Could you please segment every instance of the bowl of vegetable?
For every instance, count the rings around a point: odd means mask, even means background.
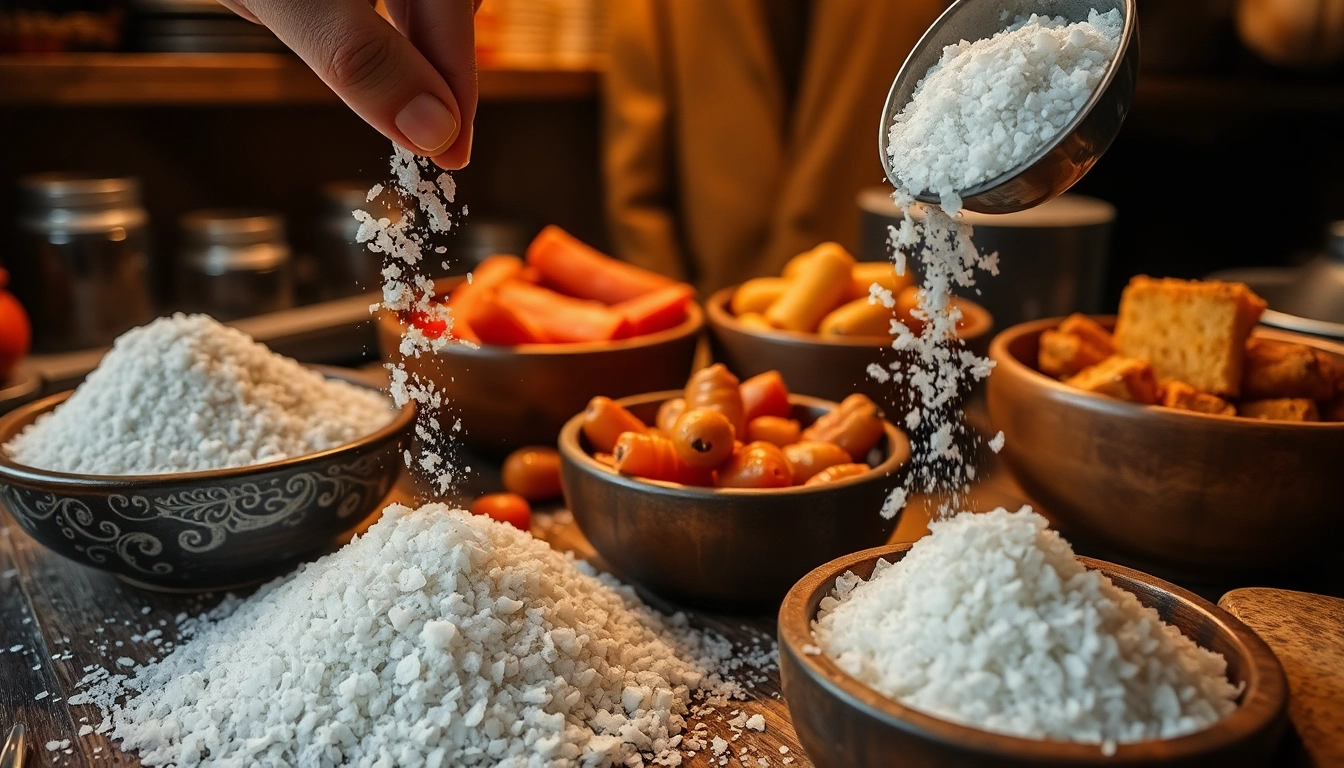
[[[917,333],[923,325],[912,312],[917,311],[918,288],[911,284],[910,275],[897,275],[892,264],[885,262],[857,262],[837,244],[826,243],[789,261],[780,277],[759,278],[715,292],[706,305],[714,357],[745,377],[776,369],[794,391],[838,401],[857,390],[878,402],[890,403],[898,385],[876,380],[866,372],[875,365],[887,371],[900,368],[904,359],[891,346],[893,321],[899,321]],[[970,350],[983,355],[993,326],[991,315],[974,302],[959,298],[953,300],[960,309],[959,336]]]
[[[529,246],[525,259],[504,255],[485,258],[468,279],[441,282],[440,289],[454,316],[452,329],[389,314],[379,317],[378,334],[384,359],[403,362],[409,375],[434,383],[450,407],[442,410],[443,428],[456,429],[460,418],[463,441],[474,449],[499,454],[527,444],[553,444],[563,424],[595,396],[621,397],[679,386],[690,372],[704,318],[689,286],[601,254],[556,227],[546,227]],[[404,357],[399,349],[404,335],[412,326],[429,336],[450,335],[454,338],[431,356]]]
[[[559,439],[564,496],[577,524],[599,554],[621,575],[677,602],[732,609],[774,606],[800,576],[829,559],[888,541],[898,519],[898,504],[883,510],[901,482],[911,445],[903,432],[884,419],[870,399],[856,394],[841,404],[789,393],[776,371],[739,382],[719,364],[696,373],[684,389],[646,394],[615,401],[600,397],[566,424]]]

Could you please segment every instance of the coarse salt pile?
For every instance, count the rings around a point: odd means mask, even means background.
[[[898,184],[893,196],[905,216],[889,233],[897,272],[903,275],[909,258],[917,259],[924,273],[915,316],[924,323],[918,335],[898,320],[892,322],[893,348],[900,356],[886,367],[870,365],[868,375],[881,382],[905,383],[910,397],[904,425],[915,435],[911,487],[895,489],[882,512],[893,516],[905,503],[910,490],[947,494],[935,516],[951,514],[975,474],[974,461],[962,451],[980,440],[961,419],[960,403],[967,388],[991,374],[993,362],[968,350],[956,334],[961,311],[951,300],[954,289],[972,289],[978,271],[998,275],[998,253],[981,254],[972,242],[972,228],[960,220],[961,191],[1013,168],[1055,136],[1086,102],[1103,77],[1119,43],[1123,23],[1117,9],[1102,15],[1093,9],[1087,22],[1068,23],[1065,19],[1029,16],[988,39],[947,46],[890,128],[889,160]],[[926,190],[938,194],[941,205],[916,207],[913,196]],[[1004,443],[1001,432],[988,443],[996,453]],[[881,296],[890,307],[895,298]]]
[[[1014,169],[1060,133],[1085,104],[1103,78],[1119,44],[1124,22],[1117,8],[1105,14],[1092,10],[1087,21],[1070,23],[1065,19],[1030,15],[990,38],[946,46],[938,63],[930,68],[890,128],[888,150],[898,177],[904,189],[937,193],[950,208],[960,209],[958,193]]]
[[[732,649],[727,641],[690,629],[681,615],[664,617],[645,607],[631,591],[575,562],[515,528],[434,503],[415,510],[393,504],[367,533],[346,547],[232,605],[231,614],[199,624],[193,637],[160,661],[138,668],[131,678],[95,672],[71,704],[95,703],[109,716],[97,731],[108,732],[147,765],[272,766],[583,766],[680,764],[679,743],[692,693],[731,691],[713,672]]]
[[[199,471],[245,466],[304,455],[346,444],[379,430],[396,415],[387,399],[377,392],[326,378],[205,315],[176,314],[124,333],[69,399],[3,446],[12,459],[25,465],[63,472],[103,475],[139,475]]]
[[[882,561],[866,583],[850,573],[837,580],[834,596],[823,599],[813,633],[818,646],[849,674],[887,696],[934,715],[987,730],[1026,737],[1098,743],[1108,752],[1118,743],[1175,736],[1205,728],[1234,710],[1239,690],[1228,682],[1224,657],[1201,648],[1100,573],[1083,568],[1070,547],[1039,515],[1026,508],[1017,512],[965,513],[931,526],[932,535],[919,541],[893,566]]]

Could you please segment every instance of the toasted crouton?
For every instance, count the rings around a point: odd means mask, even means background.
[[[1220,397],[1200,392],[1188,384],[1177,381],[1171,381],[1162,386],[1160,404],[1166,407],[1217,415],[1236,415],[1237,411],[1235,406]]]
[[[1149,360],[1159,381],[1182,381],[1200,391],[1224,397],[1236,397],[1240,392],[1247,339],[1266,304],[1243,284],[1214,281],[1189,281],[1138,276],[1132,280],[1123,292],[1114,341],[1119,355]]]
[[[1315,401],[1303,398],[1278,398],[1260,400],[1242,403],[1238,411],[1243,417],[1267,420],[1312,422],[1321,420]]]
[[[1243,374],[1241,395],[1248,399],[1258,400],[1288,398],[1302,398],[1320,401],[1331,399],[1335,389],[1331,362],[1325,353],[1306,345],[1257,338],[1247,341],[1245,368]]]
[[[1128,401],[1144,404],[1156,404],[1158,397],[1157,382],[1151,365],[1145,360],[1115,355],[1067,379],[1065,383],[1076,388]]]
[[[1080,313],[1073,313],[1064,319],[1057,328],[1061,332],[1077,335],[1081,337],[1096,349],[1105,350],[1108,356],[1115,353],[1115,347],[1113,335],[1105,328],[1088,316]]]
[[[1099,363],[1115,353],[1113,341],[1109,332],[1094,321],[1084,315],[1075,313],[1064,320],[1057,328],[1043,332],[1040,338],[1038,354],[1038,367],[1043,373],[1061,379],[1074,375],[1086,368]]]

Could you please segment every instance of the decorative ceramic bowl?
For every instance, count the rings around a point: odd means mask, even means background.
[[[388,425],[357,441],[315,454],[251,466],[212,471],[123,477],[70,474],[20,465],[0,450],[0,501],[23,530],[56,553],[149,589],[184,591],[221,589],[268,579],[331,547],[338,538],[361,523],[389,493],[403,466],[402,451],[409,446],[415,405],[407,404]],[[70,397],[67,391],[24,406],[0,418],[0,446]],[[376,390],[355,374],[323,369],[324,374]]]
[[[888,422],[871,472],[829,484],[768,489],[707,488],[643,479],[621,474],[595,459],[581,430],[581,414],[565,425],[559,441],[566,503],[587,540],[618,573],[661,595],[683,603],[725,608],[774,607],[797,578],[834,557],[888,541],[900,515],[884,520],[879,510],[898,483],[911,451],[906,435]],[[682,395],[679,389],[628,398],[618,401],[647,423],[651,423],[661,402]],[[835,403],[793,394],[794,417],[806,424],[835,407]]]
[[[987,386],[989,416],[995,429],[1003,430],[1006,440],[1000,457],[1025,492],[1065,534],[1102,547],[1112,557],[1166,573],[1216,579],[1302,566],[1339,550],[1344,534],[1344,423],[1298,423],[1213,415],[1131,403],[1075,389],[1035,370],[1040,333],[1059,324],[1057,317],[1010,327],[993,340],[990,354],[997,364]],[[1259,328],[1256,336],[1310,345],[1333,354],[1344,364],[1344,347],[1318,338]]]
[[[1287,721],[1288,687],[1284,671],[1268,645],[1237,618],[1193,594],[1141,572],[1086,558],[1079,558],[1090,569],[1098,570],[1201,646],[1225,656],[1230,681],[1245,686],[1236,711],[1209,728],[1180,737],[1118,745],[1114,754],[1106,757],[1098,745],[1028,739],[989,732],[935,717],[886,697],[845,673],[826,654],[808,654],[804,648],[813,643],[811,628],[821,600],[833,592],[836,579],[848,571],[869,579],[879,558],[898,562],[912,545],[904,543],[857,553],[824,565],[803,578],[787,595],[778,614],[781,684],[800,743],[817,768],[875,768],[893,765],[897,755],[901,765],[977,768],[1026,768],[1030,766],[1257,766],[1269,763]]]
[[[771,370],[779,370],[791,391],[839,402],[850,394],[861,392],[880,404],[897,405],[908,401],[898,391],[899,385],[893,382],[879,383],[868,375],[867,370],[872,363],[885,367],[898,358],[888,337],[841,337],[779,330],[765,331],[745,326],[732,313],[729,307],[736,285],[715,293],[706,306],[714,357],[743,379]],[[988,312],[972,302],[959,298],[967,322],[960,335],[970,350],[983,355],[994,323]]]
[[[613,398],[682,386],[690,374],[705,317],[698,305],[691,304],[686,320],[674,328],[638,337],[610,342],[505,346],[450,344],[436,354],[403,359],[407,372],[436,383],[450,407],[443,411],[444,428],[452,429],[460,418],[462,441],[472,449],[498,455],[525,445],[553,445],[564,423],[598,394]],[[403,360],[398,349],[405,327],[396,317],[385,313],[378,320],[379,343],[384,360]],[[438,290],[446,293],[454,283],[440,282]]]

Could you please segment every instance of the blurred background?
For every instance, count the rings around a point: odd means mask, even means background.
[[[390,143],[356,117],[265,29],[243,22],[210,0],[0,0],[0,262],[33,324],[33,363],[50,382],[88,370],[91,353],[128,328],[179,308],[241,321],[253,335],[305,360],[350,363],[376,356],[363,293],[375,287],[377,265],[354,241],[350,211],[385,174]],[[747,277],[775,273],[786,258],[825,239],[837,239],[865,259],[883,258],[887,217],[874,138],[883,96],[911,44],[947,3],[935,0],[485,0],[476,19],[481,96],[472,164],[455,176],[471,215],[448,244],[448,271],[464,271],[486,254],[519,251],[539,228],[553,222],[609,253],[694,281],[703,293]],[[1004,251],[1004,279],[983,297],[1000,326],[1066,310],[1113,310],[1124,283],[1135,273],[1189,277],[1248,267],[1272,267],[1281,284],[1326,250],[1330,223],[1344,218],[1344,1],[1322,0],[1139,0],[1142,72],[1133,109],[1119,139],[1066,203],[1021,222],[976,222],[984,244]]]

